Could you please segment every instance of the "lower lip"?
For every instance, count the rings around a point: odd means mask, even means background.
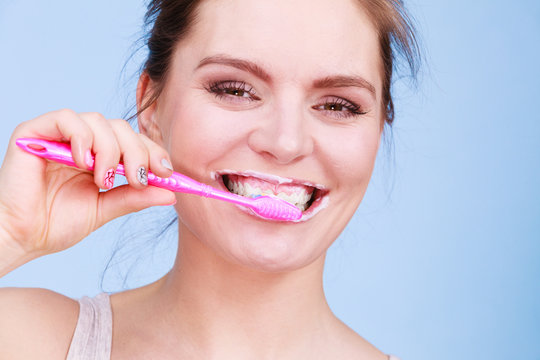
[[[294,223],[304,222],[314,217],[318,213],[322,210],[328,207],[329,203],[329,199],[328,192],[324,194],[319,196],[311,205],[308,209],[302,212],[302,217],[298,220],[290,221]],[[261,220],[268,221],[255,214],[251,211],[244,207],[239,205],[234,205],[240,209],[244,212],[256,218]],[[226,192],[230,192],[224,184],[222,176],[217,176],[217,180],[222,190]],[[319,189],[314,191],[320,191]]]

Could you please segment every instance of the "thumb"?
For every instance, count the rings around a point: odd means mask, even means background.
[[[177,202],[174,192],[152,186],[149,186],[143,189],[136,189],[128,185],[123,185],[108,191],[100,193],[100,201],[97,217],[97,228],[116,218],[130,213],[139,211],[152,206],[164,206],[173,205]]]

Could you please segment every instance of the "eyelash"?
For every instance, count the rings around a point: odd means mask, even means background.
[[[331,115],[340,118],[346,118],[354,116],[359,116],[367,114],[367,111],[363,111],[360,106],[352,102],[342,98],[338,97],[332,97],[322,104],[315,105],[312,108],[320,111],[332,113]],[[345,108],[345,111],[341,110],[333,110],[327,108],[337,108]]]
[[[256,94],[254,88],[242,81],[227,80],[225,81],[217,81],[212,83],[204,89],[215,95],[217,99],[228,98],[232,101],[244,101],[244,99],[250,102],[261,100]],[[327,101],[322,104],[311,106],[315,110],[322,111],[332,116],[339,118],[346,118],[354,116],[359,116],[367,114],[368,112],[362,110],[361,106],[340,97],[330,97]],[[236,92],[249,95],[248,97],[240,96],[233,92]],[[332,108],[344,109],[346,111],[340,110],[332,110]]]
[[[228,92],[240,92],[245,93],[250,96],[245,99],[249,101],[261,100],[256,94],[253,88],[244,82],[228,80],[226,81],[220,81],[211,83],[206,89],[208,92],[212,93],[219,99],[226,97],[237,98],[244,98],[244,96],[239,96],[238,94],[230,93]]]

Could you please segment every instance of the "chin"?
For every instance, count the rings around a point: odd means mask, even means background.
[[[292,239],[284,237],[280,238],[272,237],[268,238],[248,239],[240,241],[237,245],[238,247],[233,255],[234,261],[252,269],[258,271],[273,273],[290,272],[300,269],[308,265],[318,258],[321,254],[306,253],[306,249],[298,244],[299,240]]]
[[[326,253],[327,248],[331,243],[328,238],[317,237],[305,232],[305,224],[279,224],[262,220],[254,219],[252,215],[243,214],[246,218],[236,223],[243,225],[231,226],[228,236],[222,236],[219,244],[212,244],[218,254],[229,262],[256,271],[271,273],[279,273],[295,271],[310,265]]]
[[[339,235],[343,214],[335,221],[328,220],[327,215],[334,216],[334,212],[328,213],[328,208],[304,222],[278,222],[262,219],[245,209],[226,203],[214,200],[197,198],[190,195],[178,194],[176,207],[182,226],[190,232],[194,241],[203,243],[206,250],[209,250],[229,264],[254,271],[269,273],[282,273],[295,271],[309,266],[325,255],[328,248],[334,240]]]

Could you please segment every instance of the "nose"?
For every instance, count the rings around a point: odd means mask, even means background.
[[[249,147],[254,151],[280,164],[287,164],[299,160],[312,153],[314,145],[312,134],[310,132],[305,113],[301,105],[295,108],[289,107],[277,107],[272,110],[272,115],[266,117],[260,120],[258,126],[249,134],[248,143]]]

